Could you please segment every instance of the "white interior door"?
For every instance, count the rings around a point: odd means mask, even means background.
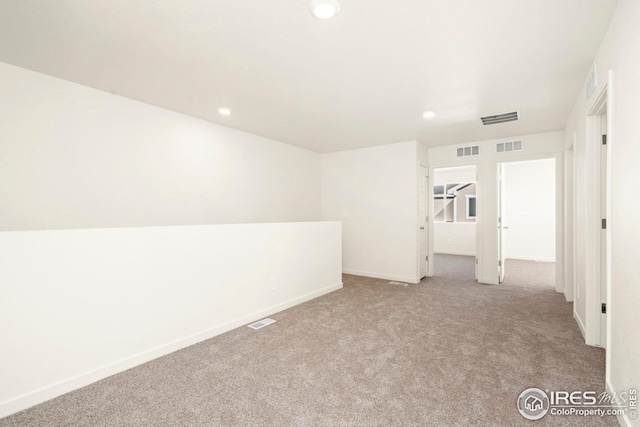
[[[498,164],[498,187],[497,191],[498,201],[498,219],[497,223],[498,241],[498,279],[499,283],[504,282],[505,272],[505,256],[506,252],[505,248],[504,215],[505,211],[504,194],[504,169],[503,164]]]
[[[604,307],[606,307],[607,301],[607,293],[606,286],[608,273],[607,252],[607,235],[608,231],[607,216],[607,192],[608,188],[607,175],[607,147],[606,143],[607,127],[607,116],[606,112],[601,117],[601,127],[602,141],[600,155],[600,215],[603,223],[600,232],[600,300]],[[606,349],[606,336],[607,316],[606,312],[602,312],[600,316],[600,346]]]
[[[557,223],[556,158],[551,158],[533,160],[509,162],[502,163],[502,214],[503,252],[504,258],[536,261],[543,262],[555,262],[557,257]]]
[[[419,200],[419,240],[420,252],[419,256],[420,274],[420,278],[426,277],[428,270],[428,219],[428,212],[427,205],[429,185],[428,184],[428,168],[421,164],[420,169]]]

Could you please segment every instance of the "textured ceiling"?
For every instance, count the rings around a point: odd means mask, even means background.
[[[320,21],[310,14],[307,0],[250,1],[242,0],[5,0],[0,3],[0,57],[1,61],[320,152],[328,152],[416,139],[430,146],[562,129],[592,62],[617,2],[610,0],[342,0],[342,11],[332,20]],[[520,109],[520,122],[483,127],[478,118],[482,115]],[[430,108],[438,113],[432,121],[425,121],[420,114]],[[216,112],[221,105],[231,107],[233,114],[225,118]]]

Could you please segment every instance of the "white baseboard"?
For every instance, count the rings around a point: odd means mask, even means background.
[[[586,329],[582,321],[574,309],[573,314],[573,316],[577,323],[579,327],[579,328],[584,340],[585,339],[586,341]]]
[[[455,251],[436,251],[433,253],[437,254],[452,255],[469,256],[474,257],[477,255],[473,252]]]
[[[480,277],[480,275],[477,279],[478,283],[488,285],[499,285],[497,274],[495,276],[491,277]]]
[[[531,261],[536,262],[553,263],[557,261],[555,259],[547,258],[523,257],[517,257],[509,256],[505,258],[508,259],[516,260]]]
[[[310,293],[228,322],[165,344],[114,362],[104,366],[32,391],[9,400],[0,403],[0,418],[4,417],[85,386],[110,376],[124,371],[152,360],[208,339],[305,302],[342,288],[344,284],[341,282]]]
[[[621,427],[631,427],[632,425],[631,419],[628,417],[627,413],[622,414],[624,415],[620,415],[616,416],[618,422]],[[606,392],[613,396],[613,395],[617,395],[615,390],[611,385],[609,381],[606,381],[605,388],[606,388]]]
[[[390,275],[379,273],[348,269],[343,269],[343,273],[352,275],[389,280],[397,281],[415,284],[420,282],[420,278],[403,276]]]

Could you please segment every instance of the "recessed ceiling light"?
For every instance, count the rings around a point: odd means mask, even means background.
[[[435,113],[436,112],[428,110],[430,111],[426,111],[422,114],[423,118],[427,119],[431,119],[435,117]]]
[[[334,17],[340,10],[340,3],[336,0],[312,0],[310,4],[311,11],[316,18],[325,20]]]
[[[231,110],[230,109],[225,107],[220,107],[222,108],[218,108],[218,113],[226,116],[231,114]]]

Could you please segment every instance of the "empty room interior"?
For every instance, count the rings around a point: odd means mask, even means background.
[[[0,426],[512,426],[516,425],[639,426],[636,391],[640,386],[640,278],[637,171],[640,160],[640,0],[461,0],[457,1],[283,0],[275,2],[206,0],[3,0],[0,9]]]

